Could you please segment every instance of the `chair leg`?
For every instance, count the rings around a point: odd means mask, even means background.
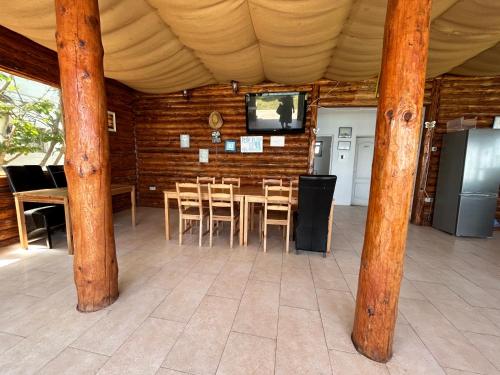
[[[49,228],[47,226],[46,231],[47,234],[46,239],[46,243],[48,248],[51,249],[52,249],[53,245],[52,244],[51,232]]]
[[[203,217],[200,217],[199,224],[199,247],[203,246],[202,245],[203,228]]]
[[[267,222],[266,218],[264,218],[263,229],[263,239],[264,245],[263,250],[264,248],[264,253],[267,252]]]
[[[210,214],[209,231],[209,247],[212,248],[213,244],[213,219],[211,215]]]
[[[179,218],[179,245],[182,245],[182,239],[183,233],[184,221],[181,215]]]
[[[286,226],[286,232],[285,243],[286,253],[289,253],[289,241],[290,229],[290,225],[289,222]]]
[[[230,225],[230,247],[232,250],[233,246],[234,229],[234,219],[232,219]]]

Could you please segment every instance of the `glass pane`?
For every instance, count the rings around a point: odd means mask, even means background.
[[[57,88],[7,73],[0,71],[0,165],[39,165],[43,166],[64,163],[64,134],[60,102],[60,92]]]

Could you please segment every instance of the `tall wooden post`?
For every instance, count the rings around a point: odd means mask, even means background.
[[[118,271],[115,248],[111,201],[109,151],[107,128],[107,110],[103,66],[103,50],[101,38],[98,0],[55,0],[57,29],[56,35],[64,113],[66,146],[65,164],[74,241],[74,275],[78,298],[77,310],[85,312],[97,311],[113,303],[118,298]]]
[[[397,314],[397,309],[402,273],[412,191],[420,131],[428,47],[431,0],[389,0],[386,18],[378,110],[369,204],[363,251],[361,261],[352,340],[357,350],[374,361],[385,362],[391,358],[393,337]]]
[[[319,103],[320,99],[320,85],[316,83],[312,85],[312,89],[310,103],[311,114],[310,121],[310,138],[308,162],[308,174],[313,174],[314,168],[315,149],[317,134],[317,120]]]
[[[435,124],[437,121],[439,112],[440,96],[442,77],[434,78],[431,93],[431,103],[426,112],[426,125],[423,130],[423,132],[416,178],[412,210],[411,218],[411,222],[417,225],[424,225],[425,221],[424,215],[425,201],[426,196],[425,191],[427,183],[427,178],[430,162],[433,136],[435,131]]]

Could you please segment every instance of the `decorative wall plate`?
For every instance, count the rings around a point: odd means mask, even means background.
[[[212,129],[217,130],[221,128],[223,124],[223,120],[221,114],[218,112],[217,111],[213,111],[209,116],[208,121],[209,125]]]

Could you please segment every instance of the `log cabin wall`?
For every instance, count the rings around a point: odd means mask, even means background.
[[[436,127],[432,145],[438,149],[431,153],[428,177],[426,191],[429,197],[434,198],[435,194],[438,174],[440,153],[443,135],[447,132],[447,121],[461,117],[470,118],[477,117],[477,128],[492,128],[494,117],[500,115],[500,77],[462,77],[446,75],[442,79],[440,91],[440,96],[438,114],[436,119]],[[424,218],[427,225],[431,224],[432,220],[433,202],[424,205]],[[500,221],[500,199],[497,199],[497,207],[496,216]]]
[[[135,95],[135,91],[120,83],[110,79],[106,79],[106,86],[108,105],[109,110],[116,113],[117,133],[110,132],[110,144],[112,183],[136,184],[137,177],[135,147],[134,120],[132,108]],[[54,86],[59,87],[59,71],[56,53],[20,35],[0,26],[0,69],[20,76]],[[17,224],[13,197],[9,189],[7,179],[0,175],[0,247],[18,241]],[[114,212],[130,207],[130,199],[128,195],[113,197],[113,206]]]
[[[269,147],[269,136],[264,136],[264,153],[245,154],[239,153],[240,137],[246,135],[245,94],[251,92],[278,92],[301,91],[310,93],[313,85],[289,86],[270,84],[263,84],[250,87],[241,87],[236,95],[229,85],[216,85],[190,90],[190,97],[186,98],[180,93],[161,95],[139,94],[135,105],[135,116],[139,179],[138,188],[140,206],[163,206],[162,189],[175,187],[175,181],[195,181],[197,176],[240,177],[242,184],[259,184],[262,178],[287,178],[291,176],[307,173],[309,152],[309,136],[311,112],[309,108],[306,117],[306,131],[302,134],[290,134],[285,136],[285,147],[281,148]],[[208,125],[208,116],[213,111],[218,111],[222,116],[224,123],[220,130],[223,143],[213,144],[211,138],[211,129]],[[224,142],[227,138],[237,140],[238,153],[224,153]],[[209,148],[209,163],[203,164],[198,162],[200,148]],[[180,149],[180,134],[190,134],[190,149]],[[148,190],[150,186],[156,186],[156,191]]]

